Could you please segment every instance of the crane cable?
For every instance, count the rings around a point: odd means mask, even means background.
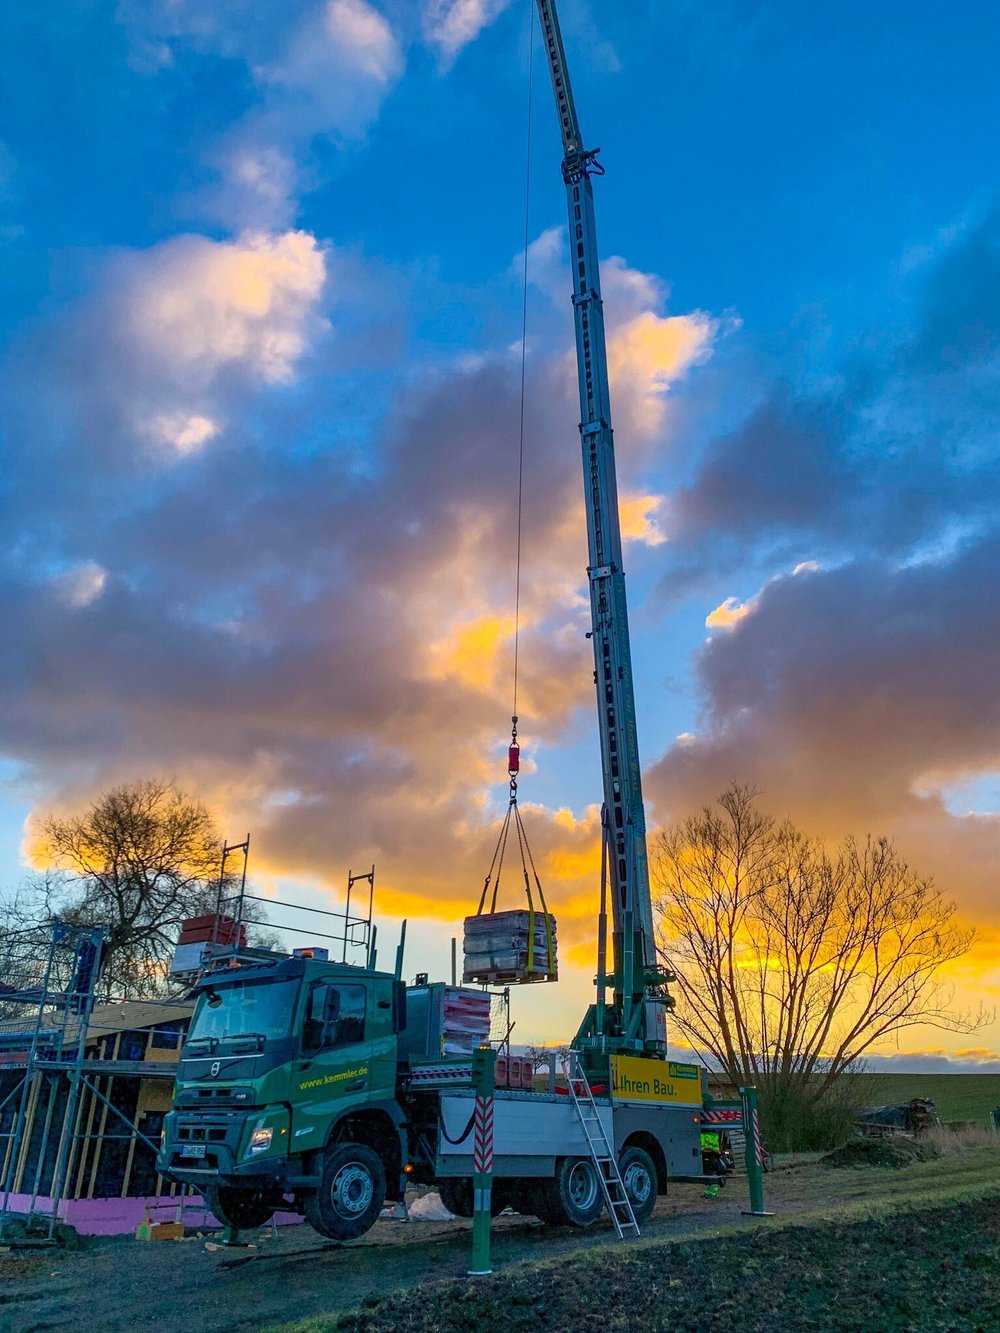
[[[529,915],[527,950],[528,979],[556,980],[557,976],[554,929],[554,919],[549,915],[541,884],[517,804],[517,776],[519,769],[519,746],[517,736],[517,704],[519,648],[526,388],[526,346],[530,225],[530,181],[532,130],[532,100],[535,0],[528,0],[528,49],[524,224],[523,241],[520,385],[516,538],[512,731],[508,755],[509,803],[491,863],[485,879],[476,915],[483,915],[491,887],[490,914],[495,914],[512,815],[516,833]],[[532,879],[537,893],[545,929],[544,964],[535,966],[535,906],[532,891]]]
[[[534,0],[528,0],[528,60],[527,91],[524,224],[523,235],[522,299],[518,470],[515,574],[515,609],[512,722],[516,742],[518,672],[519,661],[519,630],[523,497],[526,380],[526,339],[528,292],[528,257],[530,233],[530,176],[532,133],[532,98],[534,31]]]
[[[517,711],[523,499],[526,386],[526,339],[528,292],[528,252],[530,236],[530,184],[534,31],[534,0],[528,0],[528,78],[526,124],[526,139],[522,282],[520,384],[516,536],[512,730],[508,755],[509,803],[491,863],[485,879],[477,914],[483,913],[491,885],[493,889],[490,911],[495,913],[510,823],[513,814],[529,903],[531,899],[528,865],[538,879],[517,806],[517,776],[519,769],[519,745],[517,735]]]

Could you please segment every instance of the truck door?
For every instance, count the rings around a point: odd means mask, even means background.
[[[371,983],[320,979],[310,983],[307,992],[300,1053],[293,1082],[292,1148],[294,1152],[310,1151],[325,1144],[330,1121],[352,1105],[361,1106],[373,1100],[372,1044],[368,1037],[368,1027],[372,1020],[373,1002]]]
[[[396,1095],[397,1065],[397,1030],[399,1022],[398,1002],[395,992],[398,984],[388,978],[378,978],[373,985],[374,1007],[370,1016],[367,1035],[370,1047],[370,1085],[372,1101],[392,1101]]]

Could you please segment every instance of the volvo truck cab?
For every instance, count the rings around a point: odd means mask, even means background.
[[[402,1198],[403,1116],[397,1099],[398,1035],[405,1022],[405,989],[392,975],[350,965],[293,957],[263,966],[236,968],[208,974],[196,988],[197,1003],[179,1065],[174,1109],[166,1116],[158,1170],[201,1191],[220,1220],[234,1227],[260,1225],[279,1207],[303,1212],[318,1230],[342,1239],[367,1229],[387,1197]],[[330,1218],[320,1196],[333,1196],[343,1216]],[[356,1149],[353,1156],[335,1151],[347,1143]]]

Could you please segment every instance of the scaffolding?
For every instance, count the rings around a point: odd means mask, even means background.
[[[51,1240],[70,1200],[94,1197],[95,1182],[106,1172],[102,1155],[105,1144],[123,1160],[122,1196],[126,1195],[134,1167],[148,1173],[149,1162],[135,1151],[141,1143],[155,1156],[159,1145],[139,1127],[145,1087],[163,1101],[151,1079],[170,1085],[176,1073],[176,1060],[134,1059],[125,1003],[121,1023],[109,1012],[110,1026],[95,1017],[95,997],[106,949],[106,929],[57,922],[0,937],[0,1237],[11,1234],[13,1221]],[[375,868],[348,876],[345,909],[333,912],[258,896],[247,890],[248,836],[241,844],[224,844],[210,942],[196,970],[170,978],[178,988],[172,998],[142,1003],[166,1005],[172,1015],[204,975],[219,968],[272,961],[283,952],[263,945],[247,945],[244,927],[323,942],[330,958],[376,966],[376,929],[372,921]],[[111,1096],[121,1094],[122,1080],[138,1080],[134,1120]],[[157,1031],[149,1016],[140,1031]],[[227,922],[228,937],[219,933],[222,922]],[[156,1176],[157,1195],[163,1178]]]
[[[310,943],[324,940],[328,955],[334,962],[339,952],[341,962],[356,961],[356,951],[363,951],[363,964],[374,968],[376,959],[377,927],[373,924],[375,865],[363,873],[348,872],[343,911],[306,906],[252,893],[247,888],[247,868],[250,841],[249,834],[243,843],[223,846],[212,936],[201,971],[258,961],[273,961],[276,956],[275,948],[244,943],[246,927],[281,936],[306,937]],[[238,873],[227,873],[227,861],[233,853],[242,853],[242,867]],[[236,942],[227,945],[219,935],[225,923]]]
[[[17,1216],[29,1224],[44,1225],[48,1238],[53,1238],[77,1143],[81,1089],[86,1085],[106,1100],[88,1079],[87,1034],[105,947],[105,930],[54,921],[46,938],[40,929],[11,933],[0,946],[0,1067],[14,1074],[13,1085],[0,1104],[0,1236],[10,1220],[14,1196],[18,1196]],[[30,1156],[34,1145],[39,1146],[33,1163]]]
[[[58,921],[49,926],[11,934],[0,941],[0,1237],[9,1237],[15,1224],[52,1241],[68,1201],[93,1195],[106,1146],[123,1144],[122,1195],[140,1164],[135,1151],[140,1142],[155,1156],[158,1146],[111,1098],[114,1081],[136,1080],[137,1116],[145,1080],[173,1081],[176,1062],[129,1058],[130,1046],[122,1040],[131,1030],[116,1022],[105,1028],[95,1017],[95,992],[100,976],[106,940],[104,928],[81,927]],[[135,1031],[153,1032],[152,1023]],[[163,1180],[156,1176],[157,1192]]]

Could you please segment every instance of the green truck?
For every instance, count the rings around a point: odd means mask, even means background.
[[[436,1185],[447,1208],[458,1215],[472,1216],[474,1090],[471,1042],[468,1055],[441,1054],[469,1035],[468,1015],[488,1017],[489,993],[436,983],[408,987],[392,973],[304,956],[208,972],[198,986],[196,1008],[181,1054],[173,1110],[166,1116],[157,1169],[201,1192],[219,1220],[237,1229],[262,1225],[276,1210],[299,1212],[323,1235],[340,1240],[356,1238],[371,1228],[386,1202],[403,1202],[407,1183]],[[597,1219],[605,1203],[600,1170],[577,1102],[563,1091],[498,1088],[494,1097],[493,1210],[510,1205],[550,1222],[585,1226]],[[699,1115],[703,1092],[699,1067],[626,1056],[609,1059],[603,1083],[591,1073],[594,1109],[604,1141],[613,1145],[618,1169],[637,1222],[648,1216],[670,1177],[700,1171]]]

